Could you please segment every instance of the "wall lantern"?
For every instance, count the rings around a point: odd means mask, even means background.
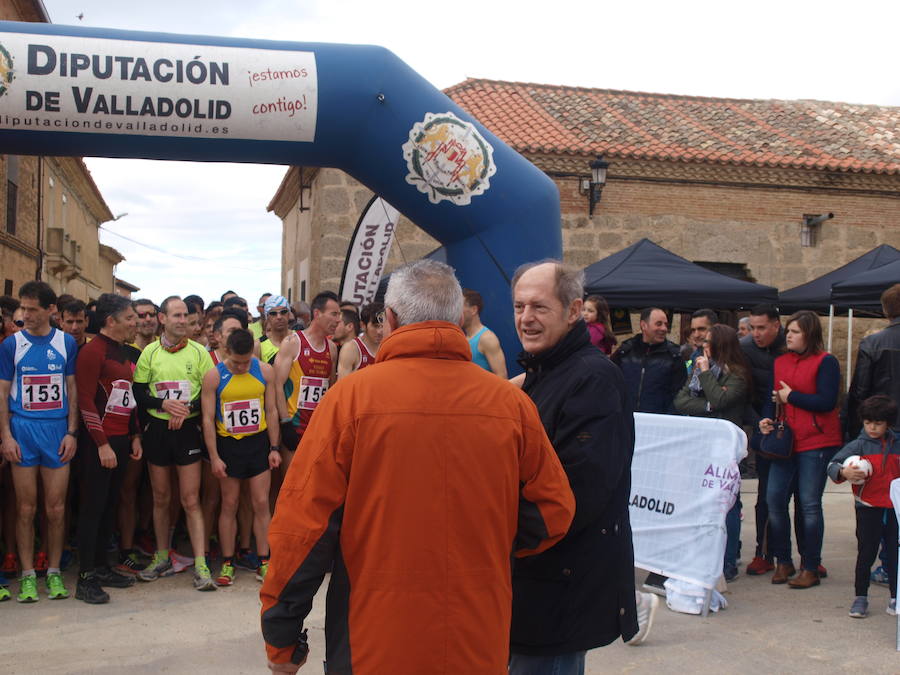
[[[800,233],[801,237],[801,247],[813,247],[816,245],[818,228],[826,221],[834,217],[834,214],[829,212],[822,214],[804,214],[802,220]]]
[[[605,161],[602,156],[598,156],[594,161],[590,163],[591,175],[591,179],[582,181],[581,190],[582,194],[587,194],[589,203],[589,215],[593,215],[595,206],[600,200],[602,190],[606,183],[609,163]]]

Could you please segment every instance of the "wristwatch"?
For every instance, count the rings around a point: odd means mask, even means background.
[[[270,445],[270,452],[279,452],[280,449],[279,446],[274,445]]]
[[[73,438],[77,439],[78,437],[78,430],[76,429],[75,431],[67,430],[66,435],[72,436]]]

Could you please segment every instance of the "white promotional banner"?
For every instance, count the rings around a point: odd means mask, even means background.
[[[369,203],[363,211],[350,243],[342,276],[339,295],[342,299],[351,300],[361,307],[374,301],[393,240],[396,226],[399,216],[399,211],[376,195]]]
[[[218,138],[314,142],[315,138],[318,97],[315,53],[93,38],[87,50],[85,40],[68,36],[3,34],[0,53],[0,129]]]
[[[741,479],[738,464],[747,454],[747,439],[743,431],[729,421],[705,418],[635,413],[635,449],[633,458],[630,515],[633,532],[635,566],[712,589],[722,572],[726,539],[725,518],[740,492]]]

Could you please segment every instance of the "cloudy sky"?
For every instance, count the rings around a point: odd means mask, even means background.
[[[896,26],[900,24],[900,5],[864,0],[851,3],[793,1],[738,3],[716,1],[616,3],[566,0],[549,1],[459,0],[455,2],[342,0],[193,0],[117,3],[106,0],[43,0],[53,23],[250,38],[382,45],[389,48],[440,89],[471,77],[718,97],[813,99],[900,106],[900,78],[895,76]],[[86,160],[113,214],[128,213],[101,233],[101,239],[128,257],[118,268],[118,276],[143,288],[139,294],[158,299],[172,293],[198,293],[208,301],[230,287],[254,301],[262,292],[279,290],[281,222],[265,210],[283,175],[284,167],[90,158]]]

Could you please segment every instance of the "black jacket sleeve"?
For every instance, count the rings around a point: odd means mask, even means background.
[[[153,410],[162,411],[162,407],[163,399],[153,396],[150,392],[150,387],[148,383],[133,382],[133,391],[138,405],[144,410]]]
[[[570,533],[578,531],[602,516],[623,478],[623,473],[629,470],[633,448],[633,417],[630,410],[623,410],[623,398],[619,393],[625,387],[617,388],[611,383],[595,377],[584,377],[571,391],[560,409],[551,441],[567,474],[577,507]]]

